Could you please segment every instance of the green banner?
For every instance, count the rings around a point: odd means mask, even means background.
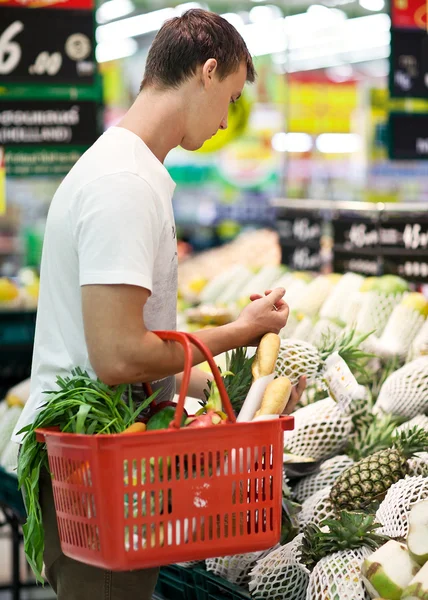
[[[6,176],[22,177],[33,176],[65,176],[83,153],[87,150],[87,146],[67,146],[59,147],[51,146],[47,147],[39,146],[33,147],[23,146],[9,147],[5,148],[5,158]]]
[[[96,79],[96,84],[92,86],[86,85],[77,86],[57,85],[22,85],[16,84],[4,85],[0,83],[0,101],[5,100],[69,100],[73,101],[80,100],[91,100],[102,104],[103,99],[102,82],[101,77],[98,73]]]

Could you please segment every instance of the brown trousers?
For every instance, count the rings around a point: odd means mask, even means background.
[[[58,600],[151,600],[158,576],[158,569],[137,570],[126,572],[113,572],[90,566],[69,558],[62,553],[59,538],[50,475],[43,469],[40,480],[40,498],[45,536],[45,548],[44,552],[45,574],[47,579],[57,596]]]

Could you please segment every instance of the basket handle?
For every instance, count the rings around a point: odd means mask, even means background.
[[[205,344],[194,335],[175,331],[154,331],[162,340],[179,342],[183,346],[185,357],[183,376],[175,417],[170,426],[176,429],[180,428],[183,414],[186,395],[189,387],[191,371],[193,364],[193,354],[191,344],[197,347],[206,359],[210,367],[219,391],[223,406],[230,421],[234,423],[237,421],[231,404],[221,375],[211,352]]]

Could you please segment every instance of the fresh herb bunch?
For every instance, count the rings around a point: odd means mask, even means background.
[[[247,357],[247,348],[240,347],[226,354],[226,372],[223,379],[228,395],[235,413],[239,413],[247,396],[252,383],[252,373],[251,369],[255,357]],[[209,399],[214,382],[208,381],[208,388],[205,392],[206,399]]]
[[[25,433],[18,463],[18,487],[24,489],[28,516],[26,523],[23,527],[24,539],[24,548],[28,561],[34,572],[38,581],[44,583],[41,574],[43,563],[44,537],[41,508],[39,501],[39,480],[42,467],[48,468],[46,445],[36,442],[36,428],[58,427],[60,431],[81,434],[109,434],[120,433],[135,421],[138,416],[155,398],[160,390],[153,394],[136,408],[132,400],[131,387],[125,384],[115,387],[110,387],[98,380],[91,379],[86,372],[77,367],[71,373],[71,377],[57,378],[59,391],[47,392],[46,402],[41,406],[34,422],[22,429],[19,433]],[[124,402],[123,395],[128,389],[128,401]]]

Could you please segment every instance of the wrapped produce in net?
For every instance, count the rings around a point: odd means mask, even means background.
[[[428,354],[428,318],[424,323],[419,332],[414,339],[409,349],[407,358],[407,362],[409,362],[419,357],[419,356]]]
[[[311,316],[316,316],[324,303],[332,292],[336,285],[336,282],[331,278],[325,275],[321,275],[314,278],[307,286],[305,295],[300,298],[299,310],[306,315]]]
[[[340,551],[323,558],[318,562],[311,574],[307,591],[306,600],[370,600],[370,597],[366,590],[362,580],[361,571],[361,566],[364,559],[374,552],[365,546],[357,549]]]
[[[294,337],[294,333],[301,320],[301,316],[295,311],[290,311],[287,323],[280,331],[279,334],[280,338],[283,339]]]
[[[299,512],[298,517],[299,524],[301,531],[309,523],[313,523],[318,524],[326,518],[330,518],[335,516],[335,511],[333,505],[330,500],[330,494],[332,486],[326,486],[311,496],[303,502],[301,511]]]
[[[339,317],[339,321],[349,328],[355,329],[358,316],[361,307],[362,299],[362,294],[358,291],[351,293],[349,297],[342,307]]]
[[[407,536],[409,527],[408,518],[408,514],[412,506],[422,500],[428,498],[428,478],[423,476],[411,477],[407,476],[390,487],[376,514],[376,519],[383,527],[378,529],[378,533],[386,535],[392,538],[403,538]]]
[[[339,455],[326,460],[321,464],[319,472],[301,479],[295,486],[293,492],[293,497],[299,502],[303,502],[311,496],[326,486],[331,486],[336,479],[340,474],[354,463],[353,459],[346,455]]]
[[[306,375],[309,383],[316,379],[322,361],[318,349],[310,343],[297,339],[282,339],[276,364],[276,372],[277,376],[285,376],[289,378],[294,386],[302,375]]]
[[[11,440],[7,445],[0,457],[0,465],[6,470],[12,472],[16,471],[18,464],[18,459],[19,445]]]
[[[414,457],[408,460],[408,475],[412,477],[423,476],[428,478],[428,452],[420,452],[422,453],[417,453]]]
[[[311,317],[305,316],[300,321],[294,330],[293,334],[293,338],[305,341],[309,339],[310,336],[313,329],[313,321]]]
[[[414,427],[422,428],[428,432],[428,416],[423,414],[419,414],[397,427],[397,432],[406,431]]]
[[[251,573],[249,587],[252,597],[256,600],[273,600],[282,599],[305,600],[309,577],[309,571],[299,560],[302,535],[298,535],[294,540],[272,552],[264,558],[258,561]]]
[[[405,417],[409,419],[428,411],[428,356],[423,356],[405,365],[401,368],[393,373],[387,378],[382,387],[374,408],[375,413],[383,412]]]
[[[372,332],[379,337],[382,333],[394,309],[398,304],[402,298],[402,294],[387,294],[375,291],[369,291],[361,294],[361,304],[356,321],[356,330],[360,333],[367,333]]]
[[[331,338],[339,336],[342,332],[342,328],[336,323],[328,319],[323,318],[323,319],[318,320],[316,324],[312,326],[309,335],[306,339],[316,347],[322,347],[324,343],[326,338],[332,339]]]
[[[231,583],[235,584],[241,587],[246,587],[249,581],[250,573],[257,561],[268,555],[277,548],[277,546],[267,550],[249,553],[206,559],[206,566],[207,570],[212,572],[216,575],[225,579]]]
[[[407,306],[399,303],[393,310],[381,336],[379,338],[376,349],[380,356],[387,358],[393,356],[400,356],[404,358],[407,354],[414,339],[424,324],[425,317],[416,310],[413,310]]]
[[[360,275],[352,273],[346,273],[339,281],[323,304],[319,312],[320,317],[332,319],[340,319],[343,308],[348,302],[353,293],[358,292],[364,280],[364,277]]]
[[[295,430],[284,432],[284,446],[287,452],[314,459],[316,461],[325,459],[340,451],[345,445],[353,427],[352,417],[340,409],[334,400],[329,397],[299,409],[293,413],[295,424]]]

